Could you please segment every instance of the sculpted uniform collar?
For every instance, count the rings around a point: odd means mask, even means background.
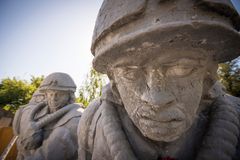
[[[54,128],[56,128],[63,125],[69,121],[73,118],[77,117],[81,117],[82,113],[79,109],[80,109],[78,105],[76,104],[73,105],[77,105],[62,117],[61,118],[53,127]]]
[[[46,107],[42,108],[39,112],[38,111],[34,117],[34,120],[36,120],[40,119],[49,113],[49,111],[48,106],[44,106]]]
[[[54,125],[50,126],[44,129],[53,129],[63,125],[73,118],[78,117],[79,117],[83,114],[82,113],[79,109],[79,105],[75,104],[71,104],[71,105],[75,105],[72,109],[65,114],[64,115],[63,117],[59,118],[59,120]],[[42,109],[35,115],[34,120],[38,120],[49,114],[49,111],[48,106],[46,106]],[[64,109],[62,108],[58,110]]]
[[[235,129],[239,127],[239,118],[235,108],[231,106],[228,102],[225,97],[218,97],[212,105],[210,109],[208,124],[208,129],[203,137],[202,144],[198,146],[198,150],[196,154],[196,159],[206,159],[203,157],[221,158],[222,156],[231,158],[234,157],[236,151],[235,150],[238,142],[237,141],[239,134],[239,130]],[[120,118],[121,113],[117,114],[121,109],[117,111],[117,108],[122,107],[117,103],[114,104],[114,97],[108,84],[103,93],[101,106],[103,107],[102,112],[102,116],[104,120],[105,116],[110,117],[115,115],[116,116],[111,118]],[[120,141],[117,143],[123,143],[119,145],[128,145],[124,148],[132,148],[128,151],[122,151],[123,154],[129,154],[132,159],[137,159],[134,154],[134,149],[127,139],[128,144],[125,144]],[[153,147],[149,144],[147,153],[153,158],[156,157],[156,152]],[[105,125],[111,125],[108,123],[112,123],[111,126],[120,126],[114,121],[107,121],[107,119],[104,121],[108,124]],[[220,141],[224,144],[228,141],[227,143],[233,147],[230,147],[223,145],[217,145],[220,144],[215,142]],[[121,127],[116,129],[123,134],[127,134],[122,131]],[[233,138],[226,139],[226,135]],[[111,152],[111,148],[114,148],[114,146],[109,146]],[[108,142],[108,137],[106,134],[105,136]],[[119,122],[123,123],[124,118]],[[127,136],[121,136],[123,137],[128,138],[128,134]],[[209,150],[209,144],[212,147]],[[221,153],[220,155],[217,153]],[[104,133],[104,126],[103,131]],[[114,137],[117,138],[119,137]]]

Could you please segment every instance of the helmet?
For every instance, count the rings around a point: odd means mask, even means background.
[[[38,89],[33,93],[32,97],[43,96],[44,96],[44,94],[38,91],[40,90]]]
[[[43,91],[51,89],[54,90],[70,91],[75,92],[76,90],[76,86],[73,80],[69,75],[65,73],[56,72],[49,75],[44,79],[39,88],[40,93],[41,92],[45,92]]]
[[[136,57],[148,54],[167,54],[169,49],[170,50],[180,51],[178,50],[198,49],[211,56],[218,62],[224,62],[236,58],[240,53],[240,34],[238,31],[240,27],[240,18],[237,12],[232,5],[230,0],[172,0],[104,0],[101,8],[99,12],[94,31],[92,41],[92,45],[91,50],[94,56],[93,66],[98,72],[106,73],[108,67],[118,58],[122,56],[132,56]]]

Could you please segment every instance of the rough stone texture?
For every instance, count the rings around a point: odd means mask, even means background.
[[[17,143],[18,151],[18,160],[66,160],[70,160],[77,159],[77,126],[82,113],[81,106],[73,103],[75,98],[74,94],[76,86],[70,76],[64,73],[53,73],[46,77],[34,95],[32,99],[29,104],[20,108],[17,112],[14,118],[13,128],[15,133],[18,137]]]
[[[236,58],[236,52],[240,53],[240,40],[239,33],[237,32],[240,26],[240,19],[236,11],[230,6],[230,0],[218,1],[218,2],[210,0],[206,1],[181,0],[175,0],[160,2],[157,0],[148,0],[146,4],[141,2],[146,5],[141,11],[141,14],[137,14],[133,19],[124,12],[126,10],[137,11],[137,10],[126,2],[121,6],[122,12],[119,12],[118,17],[125,17],[122,19],[131,19],[126,23],[112,26],[110,25],[106,28],[105,24],[115,24],[116,19],[104,18],[101,17],[110,17],[115,10],[113,3],[122,3],[118,1],[113,1],[108,5],[108,1],[104,1],[102,8],[99,13],[94,33],[96,32],[99,34],[94,34],[92,45],[92,52],[95,56],[93,63],[94,66],[98,71],[106,73],[106,68],[110,66],[119,56],[141,56],[144,49],[144,54],[148,53],[155,54],[161,54],[170,48],[170,49],[181,50],[185,49],[184,47],[196,49],[200,48],[213,56],[217,60],[220,62]]]
[[[146,0],[137,0],[139,1],[131,0],[123,0],[119,1],[115,0],[105,0],[103,4],[99,13],[94,32],[93,39],[93,43],[94,43],[98,43],[94,41],[97,41],[113,30],[122,26],[136,19],[140,15],[141,15],[146,7]],[[115,8],[114,10],[111,8]]]
[[[100,10],[93,39],[92,51],[95,56],[93,63],[95,69],[108,75],[110,82],[104,89],[101,98],[91,103],[82,115],[78,128],[79,160],[157,160],[166,159],[189,160],[235,160],[240,158],[240,148],[239,134],[240,122],[240,99],[226,94],[223,89],[216,80],[218,63],[229,60],[239,56],[240,50],[239,18],[229,0],[171,0],[167,1],[153,0],[136,2],[136,7],[141,2],[143,6],[142,12],[126,23],[117,25],[119,18],[126,20],[129,15],[124,13],[123,10],[134,12],[138,10],[132,6],[132,1],[109,1],[105,0]],[[121,2],[124,2],[118,15],[113,14],[115,18],[102,18],[111,16]]]

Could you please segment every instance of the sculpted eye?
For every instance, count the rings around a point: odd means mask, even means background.
[[[121,77],[125,80],[129,82],[135,81],[137,77],[137,72],[138,74],[139,70],[137,66],[129,66],[131,67],[126,67],[125,69],[120,72],[121,73]]]
[[[189,66],[177,65],[179,66],[174,66],[167,69],[166,74],[166,76],[171,77],[182,77],[190,75],[194,70],[194,67],[190,66]]]
[[[125,72],[124,73],[123,75],[124,79],[125,79],[129,81],[132,81],[136,79],[136,72],[133,70],[129,70]]]

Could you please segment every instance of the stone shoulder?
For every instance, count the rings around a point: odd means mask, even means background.
[[[84,111],[84,113],[83,113],[78,126],[78,130],[77,132],[78,136],[79,154],[82,157],[79,159],[86,159],[87,154],[90,153],[91,153],[93,145],[94,135],[96,130],[97,122],[99,118],[100,115],[101,117],[101,103],[102,103],[100,99],[97,99],[92,102],[89,105]]]
[[[84,111],[82,115],[81,119],[79,123],[78,130],[78,134],[84,135],[87,134],[87,131],[91,124],[92,124],[92,120],[94,119],[95,114],[99,108],[101,104],[101,100],[100,99],[96,99],[98,100],[95,100],[89,104],[89,105]]]
[[[240,98],[232,96],[233,95],[226,94],[224,95],[226,99],[227,99],[231,106],[235,108],[238,114],[239,122],[240,120]],[[240,135],[238,138],[238,143],[236,149],[235,157],[232,159],[235,160],[239,159],[240,155]],[[240,129],[240,125],[239,128]],[[238,131],[240,132],[240,130]]]
[[[18,135],[20,132],[20,124],[23,112],[27,110],[31,109],[31,105],[27,105],[29,104],[22,106],[19,107],[19,108],[16,112],[14,116],[13,123],[12,125],[13,129],[14,135]]]
[[[239,115],[239,120],[240,118],[240,98],[232,96],[233,95],[226,94],[225,96],[227,100],[228,100],[232,107],[233,106],[235,108]]]

